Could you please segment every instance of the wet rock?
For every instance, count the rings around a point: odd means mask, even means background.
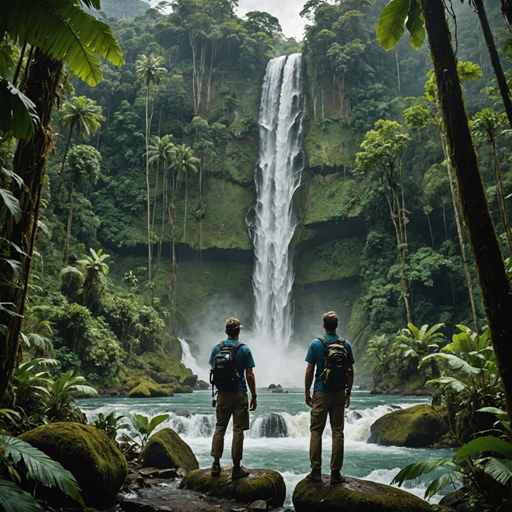
[[[178,393],[176,394],[183,393],[193,393],[193,389],[189,386],[187,385],[178,384],[174,385],[174,393]]]
[[[287,425],[285,421],[282,416],[276,413],[270,413],[262,418],[260,429],[260,437],[273,438],[288,437],[288,430]]]
[[[181,381],[180,380],[180,385],[185,386],[192,388],[196,385],[198,378],[198,376],[196,375],[190,375],[186,377]]]
[[[128,395],[131,398],[138,398],[161,397],[167,397],[171,395],[170,391],[157,384],[153,384],[148,382],[142,382],[131,390]]]
[[[367,442],[384,446],[400,446],[414,448],[430,446],[437,442],[447,434],[448,430],[444,422],[430,405],[424,404],[392,412],[383,416],[373,423],[370,429],[370,435]]]
[[[74,423],[57,423],[42,426],[22,434],[19,438],[37,448],[56,461],[73,474],[82,490],[82,496],[87,506],[102,508],[108,506],[123,485],[128,473],[128,467],[124,457],[115,444],[105,433],[91,426]],[[44,490],[45,496],[51,504],[58,505],[63,502],[63,496],[61,492],[55,489]]]
[[[257,511],[267,511],[268,509],[268,505],[266,501],[262,500],[257,500],[249,505],[248,510],[248,511],[252,511],[256,512]]]
[[[268,390],[272,390],[277,388],[278,387],[274,384],[270,384],[267,389]]]
[[[210,389],[211,385],[209,383],[202,380],[198,380],[193,388],[195,390],[206,390]]]
[[[179,436],[175,431],[170,428],[164,428],[151,437],[141,453],[139,459],[144,467],[153,467],[163,469],[172,467],[183,468],[189,471],[200,467],[195,456],[191,449]]]
[[[191,415],[188,411],[182,410],[178,411],[176,411],[173,413],[177,416],[181,417],[190,418],[191,416]]]
[[[169,469],[164,469],[160,470],[158,474],[158,478],[165,479],[173,479],[177,477],[177,470],[174,468],[167,468]]]
[[[232,467],[225,467],[219,477],[212,477],[210,473],[210,469],[203,469],[189,472],[180,485],[180,490],[185,488],[210,494],[210,495],[243,502],[252,502],[260,500],[265,500],[270,506],[277,507],[282,506],[286,493],[286,489],[284,481],[280,473],[275,471],[266,469],[250,470],[250,476],[233,481],[231,477]]]
[[[177,469],[177,474],[178,478],[183,478],[187,475],[187,471],[183,468],[181,468],[181,467]]]
[[[433,508],[425,501],[400,489],[374,482],[347,477],[343,483],[331,487],[328,477],[324,476],[324,481],[316,483],[306,478],[299,482],[294,491],[292,499],[296,512],[347,512],[367,512],[371,511],[388,512],[433,512]]]

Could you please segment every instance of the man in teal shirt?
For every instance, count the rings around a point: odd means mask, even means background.
[[[211,476],[219,476],[222,471],[220,464],[220,459],[223,453],[225,433],[231,416],[233,417],[233,436],[231,452],[233,463],[232,479],[234,480],[248,476],[250,472],[241,465],[243,450],[244,430],[249,430],[249,411],[256,411],[257,401],[255,378],[253,370],[255,365],[250,348],[243,344],[236,351],[236,365],[237,373],[241,376],[238,381],[238,390],[219,389],[218,397],[216,405],[216,416],[217,420],[216,427],[212,441],[212,449],[211,454],[214,459],[211,470]],[[229,318],[226,323],[226,332],[228,339],[223,343],[227,346],[235,346],[239,341],[239,336],[241,327],[240,322],[237,318]],[[222,349],[218,344],[213,348],[210,358],[209,363],[213,370],[215,355]],[[247,393],[247,384],[251,392],[250,408]]]
[[[331,484],[341,483],[344,479],[341,474],[344,452],[344,409],[350,405],[350,397],[354,379],[354,360],[352,348],[348,341],[340,340],[347,352],[348,376],[346,389],[339,391],[329,391],[320,377],[324,369],[325,347],[320,339],[315,339],[310,344],[306,358],[307,366],[305,377],[305,400],[307,405],[312,408],[311,412],[310,433],[310,451],[311,471],[307,478],[317,481],[322,481],[321,467],[322,463],[322,437],[328,414],[332,430],[332,448],[330,468],[331,472]],[[325,333],[325,337],[329,343],[339,342],[340,338],[336,333],[339,322],[338,316],[332,311],[323,315],[323,326]],[[313,398],[309,393],[315,377]]]

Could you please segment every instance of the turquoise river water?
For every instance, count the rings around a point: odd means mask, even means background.
[[[251,428],[245,436],[243,465],[249,468],[267,468],[279,471],[284,477],[287,488],[286,504],[290,504],[294,487],[309,471],[309,410],[304,401],[303,391],[298,389],[280,394],[258,388],[258,409],[251,414]],[[431,457],[452,457],[451,450],[416,449],[380,446],[366,442],[370,426],[376,419],[398,407],[403,408],[427,402],[427,398],[378,395],[354,391],[351,406],[346,411],[345,440],[345,461],[342,471],[345,475],[389,484],[401,468],[411,462]],[[198,460],[201,468],[211,466],[210,445],[215,422],[211,393],[207,391],[197,391],[192,394],[180,394],[167,398],[138,399],[120,398],[105,398],[81,400],[79,405],[86,414],[89,421],[94,421],[100,412],[107,414],[113,410],[120,414],[138,413],[152,417],[157,414],[170,413],[169,419],[157,428],[171,427],[190,445]],[[323,454],[323,473],[329,473],[330,442],[331,428],[327,426],[324,436]],[[428,483],[422,480],[407,483],[404,489],[422,497]],[[222,465],[230,465],[230,446],[231,436],[229,428]],[[438,502],[441,497],[436,495],[431,502]],[[187,411],[188,415],[184,416],[182,411]]]

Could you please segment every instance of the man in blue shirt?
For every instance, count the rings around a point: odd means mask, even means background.
[[[256,385],[253,369],[255,365],[251,351],[248,346],[241,344],[237,350],[236,355],[236,364],[237,372],[240,376],[238,383],[238,389],[234,390],[219,389],[216,407],[216,414],[217,422],[212,441],[212,449],[211,454],[214,459],[211,470],[211,476],[219,476],[222,471],[220,464],[220,459],[223,453],[225,433],[231,416],[233,417],[233,437],[231,451],[233,462],[232,480],[236,480],[249,475],[249,471],[241,465],[243,449],[244,431],[249,429],[249,411],[256,411],[257,403]],[[238,318],[231,318],[226,321],[225,332],[229,338],[223,343],[227,346],[233,346],[238,343],[241,326]],[[216,345],[212,351],[209,362],[212,372],[215,356],[221,349],[220,345]],[[247,393],[247,384],[251,392],[250,408]]]
[[[344,448],[344,413],[345,407],[349,407],[351,391],[354,380],[354,360],[352,348],[349,342],[340,339],[336,332],[339,322],[337,314],[332,311],[323,315],[323,326],[325,333],[325,337],[329,343],[337,342],[342,344],[347,352],[348,374],[346,389],[339,391],[329,391],[320,377],[324,369],[325,346],[320,339],[316,339],[311,342],[306,357],[307,367],[305,377],[305,400],[307,405],[312,408],[311,412],[310,433],[310,450],[311,472],[306,476],[311,480],[320,482],[322,478],[321,468],[322,464],[322,437],[328,414],[332,430],[332,449],[330,466],[331,472],[331,485],[343,482],[343,477],[340,472],[343,464]],[[310,394],[310,389],[315,377],[313,398]]]

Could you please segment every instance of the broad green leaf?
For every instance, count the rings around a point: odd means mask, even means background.
[[[452,377],[441,377],[441,378],[429,380],[425,385],[439,384],[448,388],[452,390],[456,393],[460,393],[469,387],[463,382],[459,380]]]
[[[390,50],[396,45],[403,34],[405,21],[408,16],[411,0],[391,0],[381,13],[377,29],[377,39],[385,50]]]
[[[0,435],[0,443],[4,448],[6,457],[11,457],[15,463],[19,462],[22,458],[26,467],[29,477],[39,481],[44,485],[48,487],[57,487],[66,494],[79,503],[84,506],[75,477],[59,463],[53,460],[44,453],[36,448],[25,442],[13,437],[5,435]]]
[[[20,275],[21,271],[21,263],[15,260],[11,259],[3,259],[3,261],[4,261],[10,265],[12,269],[15,276],[17,277]],[[0,191],[2,190],[1,188]]]
[[[121,50],[110,27],[84,11],[76,0],[3,0],[0,4],[0,37],[7,33],[11,40],[16,41],[22,46],[26,43],[39,48],[45,53],[57,60],[66,62],[74,73],[92,87],[102,80],[99,56],[105,58],[115,65],[125,64]],[[92,5],[97,4],[96,0],[87,0]]]
[[[505,486],[512,477],[512,461],[509,460],[499,459],[491,457],[484,465],[484,470],[497,481]]]
[[[0,111],[0,131],[12,133],[16,138],[30,139],[33,135],[35,126],[39,119],[37,115],[35,104],[27,97],[17,89],[14,85],[4,78],[0,78],[0,103],[3,107]]]
[[[454,458],[455,459],[463,456],[481,452],[496,452],[512,460],[512,444],[505,441],[499,438],[491,436],[477,438],[465,444],[455,453]]]
[[[401,485],[405,481],[415,479],[423,475],[431,472],[440,467],[446,467],[454,469],[458,467],[451,459],[435,458],[430,458],[415,462],[406,466],[396,475],[390,485],[396,484]]]
[[[29,191],[28,187],[25,184],[22,178],[14,172],[4,168],[0,168],[0,172],[2,173],[15,182],[19,187],[24,189],[27,193]]]
[[[425,21],[419,3],[415,0],[411,0],[410,8],[406,25],[408,30],[410,34],[410,42],[412,47],[417,50],[421,47],[424,41],[425,37],[425,27],[424,25]]]
[[[433,357],[439,359],[443,359],[447,360],[449,364],[452,369],[460,371],[464,376],[476,375],[482,373],[482,369],[474,367],[462,359],[452,354],[440,353],[432,354],[422,359],[425,361]]]
[[[22,212],[18,199],[13,195],[11,191],[5,189],[0,187],[0,197],[2,201],[5,206],[9,211],[14,218],[17,224],[21,220]]]
[[[432,481],[426,490],[424,496],[427,500],[436,494],[445,487],[456,483],[461,481],[467,476],[462,472],[457,470],[453,470],[445,473],[436,479]]]
[[[480,409],[479,409],[475,412],[482,412],[494,414],[498,416],[508,416],[507,412],[495,407],[485,407]]]
[[[0,504],[5,512],[43,512],[42,508],[32,496],[18,487],[17,485],[10,481],[0,478]]]
[[[72,388],[75,391],[81,394],[92,397],[98,397],[99,395],[97,391],[93,387],[86,385],[73,385]]]
[[[149,433],[153,431],[158,425],[165,421],[169,418],[169,414],[162,414],[164,415],[159,415],[152,418],[149,424]]]

